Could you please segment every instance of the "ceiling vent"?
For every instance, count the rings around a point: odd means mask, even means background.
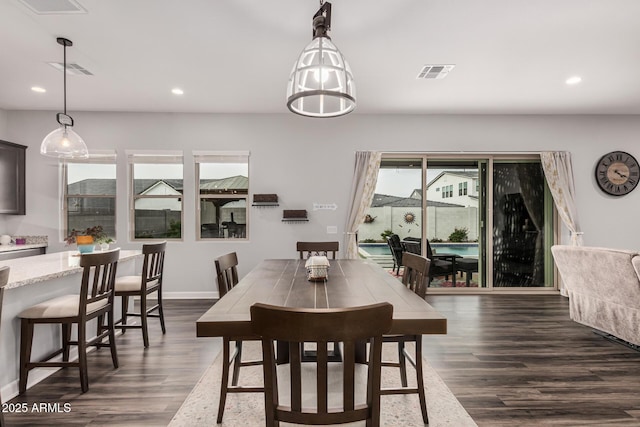
[[[18,0],[34,13],[39,14],[86,14],[87,10],[75,0]]]
[[[67,75],[82,76],[86,76],[86,75],[90,76],[95,75],[80,65],[76,63],[67,63],[66,68]],[[64,71],[64,64],[57,62],[48,62],[49,65],[60,71]]]
[[[419,79],[441,79],[445,78],[448,74],[456,65],[425,65],[421,70],[417,77]]]

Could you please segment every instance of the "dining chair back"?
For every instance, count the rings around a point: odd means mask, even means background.
[[[263,392],[264,388],[260,386],[238,386],[240,367],[262,365],[262,360],[242,360],[243,341],[252,340],[257,340],[257,337],[224,336],[223,339],[223,370],[221,380],[221,388],[219,406],[217,416],[217,424],[222,423],[226,401],[227,393],[246,393]],[[223,298],[239,281],[237,272],[238,260],[236,252],[232,252],[221,256],[214,260],[216,270],[218,287],[220,298]],[[233,370],[231,384],[229,386],[229,376],[231,365],[233,365]],[[232,340],[235,344],[233,354],[230,350],[230,344]]]
[[[314,255],[321,255],[329,257],[329,253],[331,253],[331,258],[336,260],[336,254],[339,250],[339,241],[329,241],[327,242],[297,242],[296,248],[299,253],[300,259],[306,259]]]
[[[9,273],[10,269],[7,265],[3,267],[0,267],[0,321],[2,317],[2,305],[4,289],[8,282]],[[5,423],[3,413],[0,409],[0,427],[5,427]],[[2,400],[0,395],[0,405],[2,404]]]
[[[258,303],[251,307],[251,323],[253,331],[262,337],[264,371],[266,426],[277,426],[281,422],[321,425],[338,424],[366,420],[368,426],[380,426],[380,390],[382,335],[390,330],[394,306],[388,303],[380,303],[362,307],[331,309],[309,309],[281,307]],[[276,361],[274,346],[275,341],[288,343],[289,361],[288,379],[290,386],[288,399],[280,401],[279,386],[285,379],[279,377]],[[316,370],[310,369],[310,363],[302,363],[301,353],[304,343],[315,343],[317,348]],[[328,342],[341,342],[344,347],[342,364],[328,364]],[[358,341],[369,341],[370,345],[368,365],[356,366],[356,345]],[[330,401],[329,395],[337,391],[330,389],[332,374],[337,374],[338,384],[342,384],[341,402]],[[316,380],[304,383],[316,383],[315,390],[303,394],[303,377],[311,371]],[[356,380],[361,368],[366,370],[366,384],[358,384]]]
[[[214,261],[217,275],[217,280],[219,295],[220,299],[235,286],[239,281],[237,272],[238,260],[236,252],[232,252],[219,257]]]
[[[118,368],[113,311],[114,286],[120,249],[110,251],[85,254],[81,255],[79,264],[83,269],[79,295],[65,295],[32,306],[22,311],[18,316],[21,320],[20,365],[19,394],[26,392],[29,371],[36,367],[79,367],[82,392],[88,391],[87,349],[90,346],[103,347],[110,347],[113,366]],[[45,357],[40,362],[31,362],[31,351],[35,324],[58,324],[62,324],[62,348]],[[98,334],[93,338],[86,340],[87,321],[96,318],[102,318],[104,315],[107,319],[107,325],[98,329]],[[69,361],[70,344],[78,347],[78,361]],[[71,341],[71,326],[77,324],[77,341]],[[62,361],[51,361],[51,359],[62,353]],[[108,338],[108,343],[104,343],[105,338]]]
[[[117,277],[115,284],[115,296],[121,297],[122,311],[122,319],[116,324],[116,328],[121,329],[124,334],[127,329],[141,329],[144,347],[149,348],[148,318],[159,318],[162,333],[166,334],[166,330],[164,318],[162,293],[164,264],[166,247],[166,241],[150,244],[145,244],[141,247],[144,258],[141,274],[137,275]],[[129,311],[129,297],[135,297],[139,298],[140,312]],[[126,319],[130,316],[140,317],[140,324],[128,324]],[[155,292],[157,300],[155,304],[149,307],[148,296]]]
[[[397,343],[398,361],[383,361],[381,366],[400,368],[401,387],[394,387],[384,388],[380,391],[382,395],[400,394],[409,394],[418,393],[420,404],[424,424],[428,424],[428,418],[424,385],[423,380],[422,355],[422,335],[386,335],[382,338],[384,343]],[[430,260],[425,257],[411,253],[405,252],[403,255],[403,260],[404,270],[401,282],[424,300],[429,282]],[[406,364],[407,359],[415,369],[416,373],[416,387],[409,388],[407,379]],[[415,356],[410,355],[405,345],[408,341],[414,343],[415,349]]]
[[[427,291],[429,276],[429,272],[431,261],[427,258],[413,253],[405,252],[403,255],[403,261],[404,269],[402,279],[402,283],[419,296],[424,299]]]

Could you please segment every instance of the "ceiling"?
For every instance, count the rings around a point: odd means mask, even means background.
[[[357,86],[357,114],[640,114],[640,0],[623,0],[334,0],[331,37],[351,65]],[[7,110],[62,110],[62,73],[46,63],[62,61],[63,49],[55,40],[59,35],[73,40],[74,46],[67,49],[67,60],[87,68],[94,76],[68,76],[68,111],[212,112],[219,113],[286,113],[286,85],[293,63],[304,46],[311,41],[312,17],[320,5],[316,0],[77,0],[88,12],[84,14],[35,14],[19,0],[1,0],[0,11],[0,108]],[[422,80],[415,78],[425,64],[456,64],[446,79]],[[574,75],[582,76],[581,84],[569,86],[564,81]],[[171,88],[183,88],[184,96],[172,95]],[[46,88],[46,93],[31,92],[32,85]]]

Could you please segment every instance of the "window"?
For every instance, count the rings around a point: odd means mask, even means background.
[[[441,191],[442,198],[449,198],[453,197],[453,185],[442,186],[442,193]]]
[[[247,239],[248,213],[249,168],[248,162],[249,152],[194,152],[194,158],[196,165],[196,181],[198,185],[197,207],[198,217],[196,234],[198,239]]]
[[[66,238],[73,229],[82,231],[95,226],[102,226],[104,234],[115,240],[116,235],[115,224],[116,188],[116,175],[115,152],[92,154],[88,159],[68,160],[62,163],[63,189],[63,232],[62,239]]]
[[[466,181],[458,184],[459,190],[459,196],[463,196],[468,194],[468,184]]]
[[[182,239],[183,183],[183,159],[182,152],[127,152],[130,171],[130,231],[132,239]]]

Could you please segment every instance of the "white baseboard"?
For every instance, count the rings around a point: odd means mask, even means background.
[[[163,292],[163,299],[167,300],[170,299],[177,299],[175,300],[184,299],[218,299],[220,294],[216,291],[217,292]]]

